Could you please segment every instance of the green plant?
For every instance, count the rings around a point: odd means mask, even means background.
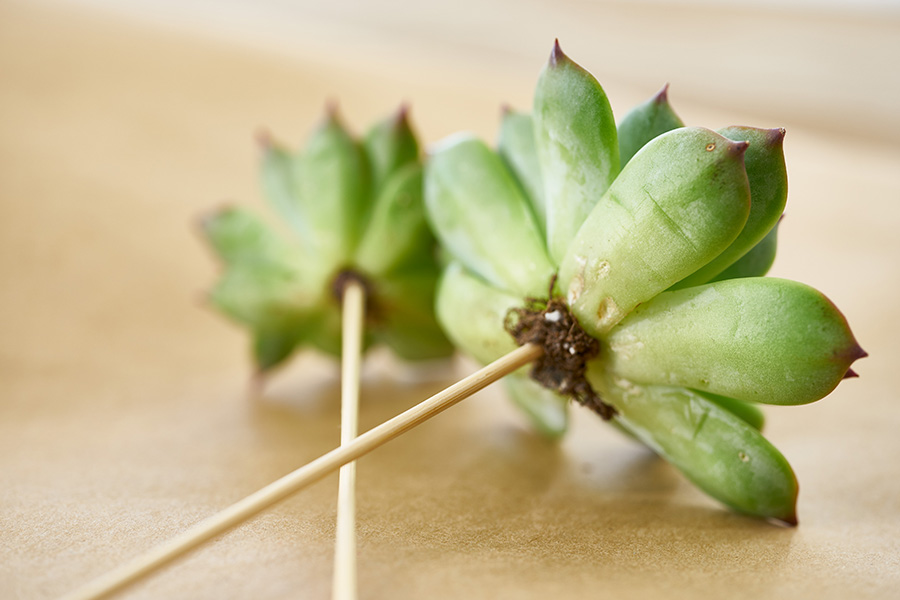
[[[225,314],[250,329],[253,339],[253,356],[258,372],[266,372],[284,362],[297,348],[308,346],[336,356],[340,354],[340,302],[342,285],[349,277],[361,282],[367,293],[365,345],[382,342],[405,359],[425,359],[448,356],[453,350],[434,319],[434,287],[439,273],[432,234],[426,223],[422,201],[422,173],[418,144],[404,109],[373,127],[360,143],[344,127],[332,109],[322,125],[311,135],[302,154],[290,152],[267,137],[263,139],[262,182],[267,201],[288,226],[291,236],[279,236],[251,212],[237,207],[225,207],[202,220],[202,233],[224,264],[224,273],[210,294],[211,303]]]
[[[490,362],[525,342],[540,344],[546,352],[529,373],[519,372],[507,378],[510,395],[545,435],[559,436],[566,430],[568,399],[579,401],[654,449],[710,495],[738,511],[796,524],[797,479],[784,457],[759,433],[764,418],[755,404],[804,404],[824,397],[851,371],[850,364],[864,355],[841,314],[822,294],[801,283],[764,277],[774,257],[776,228],[786,200],[787,180],[782,149],[783,131],[736,127],[716,131],[684,126],[668,104],[665,91],[635,109],[616,127],[606,95],[595,79],[561,52],[557,43],[537,85],[532,115],[505,112],[497,152],[470,135],[455,135],[438,146],[426,165],[425,200],[431,226],[452,258],[438,287],[437,316],[454,343],[482,362]]]

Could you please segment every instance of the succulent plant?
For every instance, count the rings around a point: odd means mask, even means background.
[[[294,154],[264,135],[261,175],[265,197],[289,228],[289,237],[277,234],[251,211],[228,206],[203,219],[201,232],[224,264],[224,273],[209,295],[214,306],[252,331],[254,363],[261,374],[281,364],[298,348],[309,346],[337,356],[340,352],[340,288],[349,277],[361,282],[367,293],[365,345],[383,342],[403,359],[427,359],[447,356],[454,350],[434,320],[434,291],[439,269],[435,256],[435,240],[427,225],[422,200],[422,171],[418,144],[405,109],[373,126],[361,142],[352,138],[331,107],[323,124],[311,135],[303,152]]]
[[[764,418],[756,403],[789,405],[809,403],[825,396],[845,377],[854,375],[849,365],[864,355],[842,314],[820,292],[798,282],[764,277],[774,257],[776,228],[788,193],[782,146],[784,131],[736,127],[716,131],[684,126],[667,101],[666,90],[633,110],[616,126],[606,95],[594,77],[564,55],[557,43],[537,85],[532,115],[505,111],[496,152],[471,135],[457,134],[438,145],[426,165],[425,200],[429,221],[451,259],[438,286],[437,317],[454,343],[482,362],[490,362],[525,342],[539,343],[546,351],[529,372],[521,371],[506,378],[510,395],[545,435],[558,436],[566,430],[568,401],[574,399],[651,447],[710,495],[739,512],[796,524],[797,481],[787,461],[760,433]]]

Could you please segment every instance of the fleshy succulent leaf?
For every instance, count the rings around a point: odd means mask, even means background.
[[[549,259],[535,218],[521,190],[497,154],[479,140],[470,136],[458,135],[440,144],[426,165],[425,201],[429,220],[438,238],[453,257],[469,269],[494,285],[510,292],[526,296],[546,294],[547,285],[555,269]]]
[[[298,249],[285,242],[254,214],[244,209],[235,207],[225,207],[203,218],[201,222],[201,232],[217,255],[226,263],[259,262],[279,262],[288,263],[289,259],[296,258]]]
[[[618,125],[618,139],[621,165],[623,168],[641,148],[656,137],[671,130],[685,126],[683,122],[671,106],[668,100],[668,83],[656,95],[629,111]]]
[[[402,106],[396,114],[382,121],[371,128],[364,138],[363,145],[369,161],[371,177],[371,187],[374,197],[379,197],[384,187],[395,173],[404,167],[417,162],[419,155],[419,148],[417,140],[409,121],[407,106]]]
[[[777,250],[777,236],[779,225],[777,223],[761,241],[737,261],[713,278],[713,281],[750,277],[760,277],[766,275],[774,262]]]
[[[351,261],[369,212],[369,180],[368,165],[359,146],[332,112],[323,124],[311,136],[297,163],[300,175],[296,176],[300,211],[308,229],[298,233],[318,262],[328,270],[340,269]]]
[[[268,262],[266,263],[239,263],[226,268],[225,272],[210,294],[210,300],[221,310],[236,320],[249,325],[255,329],[265,328],[283,323],[285,319],[290,319],[308,312],[318,305],[319,297],[307,287],[304,274],[288,266]]]
[[[620,169],[619,152],[615,122],[606,94],[593,76],[567,57],[556,42],[550,58],[539,79],[534,98],[534,119],[535,141],[543,178],[547,213],[546,229],[549,252],[557,264],[562,260],[572,239],[594,206],[613,181]]]
[[[267,372],[283,363],[293,352],[302,339],[302,331],[287,326],[276,328],[262,329],[254,332],[252,350],[253,358],[258,372],[263,373]]]
[[[740,512],[781,521],[787,524],[796,524],[797,480],[790,466],[781,453],[753,427],[740,418],[699,394],[683,388],[659,386],[642,386],[626,383],[620,385],[593,372],[589,375],[593,384],[603,390],[604,399],[614,405],[618,412],[617,419],[639,438],[680,470],[693,482],[711,496]]]
[[[765,416],[761,409],[755,404],[715,394],[693,390],[693,392],[716,404],[720,407],[730,412],[744,421],[753,428],[762,431],[765,424]]]
[[[374,317],[371,329],[376,339],[385,343],[400,357],[407,360],[426,360],[449,356],[453,351],[452,345],[443,334],[434,314],[435,293],[439,272],[432,266],[392,273],[378,279],[373,293]]]
[[[299,175],[299,157],[286,149],[267,134],[259,136],[262,149],[260,175],[263,195],[275,212],[284,219],[289,226],[298,236],[300,240],[308,240],[313,235],[311,231],[312,224],[308,219],[300,196]]]
[[[498,152],[518,181],[531,205],[538,223],[542,231],[546,232],[546,207],[544,197],[543,182],[535,144],[533,119],[530,114],[516,112],[510,109],[504,109],[498,141]]]
[[[733,241],[744,226],[750,206],[749,189],[742,158],[747,143],[733,142],[709,130],[698,128],[681,128],[657,137],[635,155],[591,213],[571,244],[560,266],[559,284],[580,324],[590,335],[601,337],[638,305],[649,300],[716,256]]]
[[[746,127],[728,127],[717,132],[736,142],[744,141],[750,144],[744,156],[745,166],[750,186],[751,198],[750,212],[745,225],[740,234],[729,247],[718,256],[697,271],[676,284],[673,289],[706,283],[750,251],[775,227],[783,212],[787,197],[787,175],[783,151],[784,129],[761,129]]]
[[[541,386],[526,375],[521,373],[516,373],[504,379],[508,393],[515,404],[523,411],[537,431],[549,439],[557,439],[563,436],[568,428],[568,407],[569,399]]]
[[[432,318],[422,323],[415,322],[411,319],[398,319],[379,329],[374,332],[376,340],[385,344],[400,358],[406,361],[414,361],[433,360],[450,357],[453,353],[454,348],[444,335],[442,330]]]
[[[684,386],[742,400],[771,404],[804,404],[824,397],[836,387],[855,360],[865,355],[854,338],[843,315],[821,293],[800,283],[775,278],[745,278],[725,281],[662,294],[638,308],[612,331],[607,340],[609,351],[604,355],[608,370],[616,376],[640,383]]]
[[[323,304],[315,314],[311,331],[308,337],[310,344],[323,353],[336,358],[341,358],[341,331],[342,315],[340,306],[333,302]],[[363,352],[371,345],[371,334],[367,329],[363,336]]]
[[[354,264],[366,274],[377,277],[426,258],[433,264],[433,251],[435,243],[427,224],[422,195],[422,168],[416,162],[402,168],[391,176],[377,198],[368,223],[356,253]]]
[[[452,342],[480,362],[485,364],[497,359],[516,348],[516,343],[503,327],[509,309],[522,305],[522,298],[501,291],[468,272],[461,264],[454,262],[446,268],[438,285],[436,311],[437,317]]]

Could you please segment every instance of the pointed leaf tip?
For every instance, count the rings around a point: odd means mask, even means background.
[[[668,102],[667,94],[670,85],[667,81],[661,89],[654,97],[654,102],[657,104],[664,104]]]
[[[220,205],[210,210],[205,211],[197,215],[193,219],[192,224],[194,229],[201,233],[206,233],[209,228],[215,220],[223,216],[234,209],[233,205],[227,203],[223,203]]]
[[[868,356],[868,354],[859,344],[854,341],[853,345],[849,348],[840,353],[837,357],[840,360],[847,360],[848,365]],[[857,376],[854,372],[854,375],[845,375],[845,378]],[[852,371],[848,366],[848,372]]]
[[[795,513],[783,518],[777,518],[773,517],[772,520],[776,523],[788,527],[794,527],[798,526],[799,522],[796,513]]]
[[[554,45],[551,53],[549,62],[550,66],[557,66],[561,62],[567,60],[567,56],[563,52],[561,48],[557,37],[554,41]]]
[[[337,100],[333,98],[331,98],[325,101],[325,120],[326,124],[332,124],[342,128],[340,115],[339,104]]]
[[[857,378],[860,376],[851,368],[849,368],[843,377],[843,379],[846,379]]]
[[[211,308],[214,304],[212,299],[212,295],[210,291],[206,290],[194,294],[194,305],[203,308]]]
[[[394,125],[398,128],[409,128],[409,113],[411,108],[409,102],[404,102],[400,104],[394,117]]]
[[[745,153],[747,149],[750,145],[750,143],[745,141],[741,141],[739,142],[730,142],[726,148],[726,152],[729,156],[742,157]]]
[[[775,146],[782,143],[786,134],[785,128],[776,128],[768,130],[767,135],[767,141],[770,145]]]
[[[262,151],[265,152],[271,149],[276,144],[273,136],[269,130],[265,128],[261,128],[256,132],[254,137],[257,144]]]

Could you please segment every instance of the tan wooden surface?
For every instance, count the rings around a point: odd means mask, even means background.
[[[92,9],[4,1],[0,7],[0,598],[53,598],[138,554],[332,448],[339,440],[338,365],[305,354],[275,378],[261,399],[248,399],[244,334],[202,306],[202,292],[214,279],[215,266],[190,228],[197,215],[223,201],[261,207],[252,134],[264,126],[293,145],[305,138],[327,98],[339,98],[348,122],[357,129],[405,100],[428,143],[464,126],[492,139],[501,102],[524,106],[554,34],[549,27],[532,72],[511,66],[502,54],[448,56],[436,65],[412,59],[383,67],[360,46],[325,55],[314,40],[285,51],[201,36]],[[861,379],[844,382],[827,400],[805,407],[768,409],[768,435],[789,459],[800,477],[799,529],[783,529],[732,514],[702,495],[667,465],[589,415],[574,410],[573,431],[557,446],[533,435],[497,387],[487,390],[358,462],[359,581],[361,598],[818,598],[891,598],[900,590],[900,399],[896,390],[900,304],[900,149],[883,137],[817,123],[815,107],[800,119],[789,96],[786,121],[771,121],[779,89],[754,90],[771,101],[753,114],[693,101],[679,103],[673,78],[673,100],[689,122],[717,127],[733,123],[789,127],[786,143],[791,190],[775,273],[821,288],[844,311],[871,357],[857,364]],[[331,583],[337,479],[335,475],[122,595],[128,598],[328,598]],[[420,373],[377,354],[364,365],[361,431],[415,404],[473,367],[464,361]],[[860,82],[822,104],[868,124],[875,109],[861,100],[897,86],[896,74],[888,71],[869,88]],[[625,77],[622,57],[604,82],[618,112],[656,89],[655,77]],[[815,54],[798,50],[779,65],[769,56],[766,68],[819,68]],[[864,44],[866,30],[855,20],[848,28],[840,43]],[[750,82],[723,71],[720,84],[736,91]],[[591,54],[584,66],[602,72],[600,58]],[[873,36],[897,23],[880,21]]]

